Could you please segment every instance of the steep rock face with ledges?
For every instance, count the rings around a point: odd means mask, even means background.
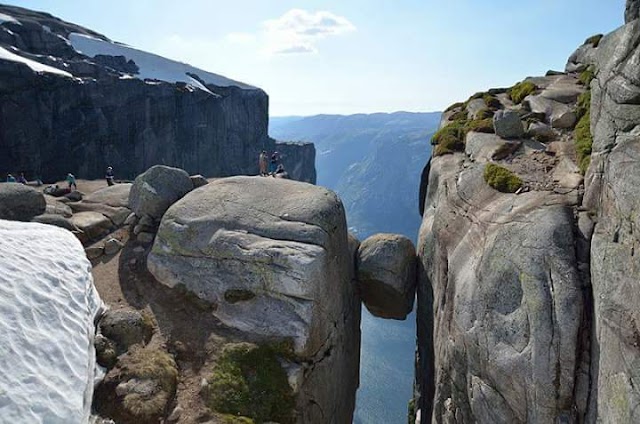
[[[565,74],[551,73],[544,77],[530,78],[508,90],[491,90],[445,112],[434,156],[425,168],[420,189],[423,217],[418,248],[420,262],[418,292],[418,352],[416,378],[415,416],[423,422],[488,423],[562,422],[567,423],[631,423],[640,420],[637,410],[640,402],[638,365],[640,361],[638,326],[640,263],[637,258],[640,203],[640,71],[640,23],[637,19],[637,1],[627,2],[626,25],[608,35],[590,38],[570,56]],[[483,122],[460,120],[478,99],[486,101],[485,117],[499,109],[513,109],[529,127],[522,139],[505,141]],[[559,123],[560,115],[573,117]],[[487,135],[477,136],[477,127]],[[584,182],[578,171],[585,172]]]
[[[0,169],[23,172],[29,177],[56,181],[69,172],[84,178],[102,178],[108,164],[114,168],[117,178],[131,179],[153,165],[162,164],[183,168],[191,174],[201,174],[208,177],[258,173],[258,155],[261,150],[275,151],[276,143],[267,136],[268,116],[268,96],[261,89],[120,44],[92,31],[64,21],[47,14],[10,6],[0,6],[0,12],[6,17],[0,24],[0,148],[4,152],[0,159]],[[290,175],[295,178],[311,171]],[[314,167],[308,161],[304,167]]]

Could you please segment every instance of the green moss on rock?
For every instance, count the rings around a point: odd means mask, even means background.
[[[465,136],[470,131],[486,133],[493,133],[495,132],[493,124],[493,121],[490,117],[485,119],[480,119],[469,121],[465,126],[465,133],[464,131]]]
[[[487,93],[483,95],[483,99],[487,108],[495,110],[498,109],[502,108],[502,104],[498,98],[493,95]]]
[[[590,109],[591,99],[591,91],[589,90],[579,96],[577,100],[576,107],[576,115],[579,119],[585,115]]]
[[[590,164],[593,140],[590,128],[590,111],[588,110],[581,118],[576,126],[574,131],[575,143],[578,165],[582,173],[585,174]]]
[[[293,416],[294,400],[292,390],[288,383],[287,376],[280,363],[278,358],[282,356],[274,346],[241,343],[226,346],[214,369],[208,389],[208,402],[210,407],[216,411],[236,417],[244,417],[249,418],[258,424],[271,421],[283,424],[293,423]],[[253,421],[244,421],[248,423]]]
[[[536,91],[538,87],[530,81],[524,81],[518,83],[512,87],[507,91],[509,97],[514,103],[519,104],[528,96],[532,94]]]
[[[588,87],[589,87],[591,82],[595,77],[595,68],[592,66],[590,66],[579,74],[579,81],[584,85]]]
[[[493,118],[495,111],[488,108],[483,108],[485,109],[481,109],[476,115],[476,119],[482,119]]]
[[[484,174],[485,182],[493,188],[501,192],[509,193],[513,193],[522,187],[523,183],[522,179],[516,175],[516,174],[505,168],[495,164],[489,164],[485,167]]]

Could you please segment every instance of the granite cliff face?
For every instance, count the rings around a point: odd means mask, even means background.
[[[638,285],[640,270],[636,253],[640,240],[638,233],[640,205],[640,107],[637,102],[640,91],[640,25],[637,2],[628,1],[625,26],[606,36],[592,37],[570,57],[565,73],[549,73],[546,77],[530,78],[509,89],[489,90],[452,107],[445,113],[440,133],[434,138],[435,154],[425,169],[420,190],[423,218],[418,248],[421,263],[418,287],[418,349],[415,408],[411,418],[421,422],[492,423],[630,423],[639,421],[638,363]]]
[[[132,178],[155,164],[178,166],[193,174],[201,174],[209,177],[258,173],[257,155],[262,150],[277,151],[276,142],[268,137],[268,96],[260,89],[116,43],[97,33],[45,14],[11,6],[0,6],[0,120],[0,169],[4,172],[25,172],[28,178],[39,177],[45,180],[56,180],[71,172],[84,178],[102,178],[107,165],[113,166],[119,178]],[[312,162],[306,161],[291,177],[313,182]],[[304,151],[313,150],[313,146],[300,146]],[[289,150],[298,155],[296,147],[286,146]]]

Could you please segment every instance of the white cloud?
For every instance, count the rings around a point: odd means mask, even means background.
[[[310,12],[302,9],[292,9],[276,19],[268,20],[263,23],[266,41],[266,50],[272,54],[317,53],[316,43],[321,39],[331,36],[336,36],[355,31],[356,27],[346,18],[327,11]]]

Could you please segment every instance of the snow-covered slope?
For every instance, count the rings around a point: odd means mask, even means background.
[[[4,48],[0,47],[0,60],[6,60],[23,63],[30,67],[33,71],[38,72],[43,72],[61,75],[67,77],[73,77],[70,73],[35,61],[30,59],[25,58],[19,55],[15,54]]]
[[[71,33],[68,40],[76,51],[90,57],[98,55],[123,56],[128,60],[133,60],[139,68],[139,72],[136,76],[141,79],[152,79],[170,82],[184,82],[205,91],[210,92],[203,84],[191,75],[195,75],[206,84],[223,87],[234,86],[245,89],[255,89],[255,87],[229,79],[225,77],[196,68],[187,64],[181,63],[122,44],[104,40],[84,34]]]
[[[2,375],[0,379],[0,423],[49,423],[53,424],[86,423],[89,416],[95,371],[94,320],[103,305],[93,285],[91,267],[78,240],[68,231],[48,225],[13,222],[0,220],[0,368]]]

